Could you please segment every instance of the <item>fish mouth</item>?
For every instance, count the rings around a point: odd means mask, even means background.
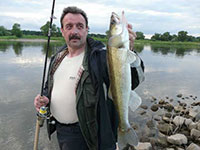
[[[111,19],[111,25],[118,24],[120,23],[120,17],[114,12],[112,12]]]

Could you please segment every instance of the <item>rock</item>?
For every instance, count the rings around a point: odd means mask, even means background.
[[[184,109],[180,106],[175,106],[174,109],[175,112],[177,113],[182,111]]]
[[[185,150],[183,148],[177,147],[177,149],[175,150]]]
[[[163,124],[158,124],[157,127],[160,132],[166,134],[167,135],[173,131],[173,126],[170,124],[165,123]]]
[[[163,107],[166,109],[170,112],[174,109],[174,106],[170,104],[167,104]]]
[[[195,117],[195,121],[200,121],[200,111]]]
[[[173,102],[174,100],[175,99],[170,99],[170,102]]]
[[[165,113],[165,115],[166,117],[171,118],[172,116],[172,114],[170,113]]]
[[[181,103],[178,105],[185,107],[188,105],[185,103]]]
[[[152,97],[153,101],[156,101],[157,99],[157,97],[156,99],[153,95]]]
[[[151,143],[146,143],[148,142],[143,143],[139,142],[138,146],[135,147],[136,150],[152,150],[152,147]]]
[[[173,148],[166,148],[166,150],[176,150]]]
[[[176,116],[173,120],[173,123],[177,126],[182,126],[185,120],[186,119],[180,116]]]
[[[198,112],[192,109],[189,110],[189,115],[194,118],[195,118],[198,113]]]
[[[159,102],[160,105],[162,105],[166,103],[165,101],[161,99]]]
[[[199,137],[200,139],[200,131],[196,129],[192,129],[190,133],[190,136],[197,140]]]
[[[178,94],[177,97],[181,98],[183,95],[182,94]]]
[[[189,126],[188,128],[190,129],[190,130],[198,128],[197,127],[197,123],[192,122]]]
[[[200,132],[200,122],[198,122],[197,125],[197,130],[199,130]]]
[[[142,111],[141,113],[140,111],[140,115],[142,115],[146,114],[146,111]]]
[[[139,141],[142,142],[150,142],[150,141],[149,137],[145,136],[142,136]]]
[[[164,121],[167,123],[170,123],[171,121],[171,119],[167,117],[163,116],[162,119]]]
[[[157,145],[164,147],[167,147],[168,145],[167,138],[165,137],[159,137],[156,142],[156,146]]]
[[[151,129],[155,127],[154,122],[153,124],[153,120],[149,120],[149,122],[148,120],[146,124],[147,126],[147,127]]]
[[[159,105],[157,104],[155,104],[151,106],[151,110],[155,112],[156,111],[159,109]]]
[[[156,121],[160,121],[161,118],[159,116],[155,116],[154,119]]]
[[[194,122],[190,119],[185,119],[185,125],[188,126],[192,123]]]
[[[190,105],[193,106],[198,106],[199,105],[200,107],[200,102],[194,102]]]
[[[193,143],[191,143],[187,148],[186,150],[200,150],[200,147],[197,145]]]
[[[188,141],[186,136],[182,134],[174,134],[176,135],[172,135],[168,137],[167,136],[167,141],[172,144],[178,145],[187,144]]]
[[[143,109],[146,109],[144,110],[148,109],[148,106],[144,105],[139,106]]]

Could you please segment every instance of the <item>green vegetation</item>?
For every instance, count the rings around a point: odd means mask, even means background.
[[[177,35],[170,35],[170,32],[166,32],[162,34],[156,33],[152,36],[150,40],[147,40],[142,32],[137,31],[136,33],[137,37],[135,43],[136,44],[148,44],[173,45],[178,45],[187,46],[192,45],[199,46],[200,44],[200,37],[197,37],[189,36],[187,31],[179,31]],[[16,23],[13,25],[11,30],[9,30],[2,26],[0,26],[0,39],[6,40],[22,38],[23,39],[48,39],[48,30],[50,24],[48,20],[40,29],[42,31],[39,31],[21,30],[20,25],[21,24]],[[61,33],[60,28],[59,28],[54,24],[52,25],[51,40],[54,40],[63,42],[64,40]],[[88,35],[96,40],[102,41],[103,43],[107,43],[107,39],[109,32],[110,31],[106,31],[105,36],[104,34],[100,34],[88,33],[90,34]]]

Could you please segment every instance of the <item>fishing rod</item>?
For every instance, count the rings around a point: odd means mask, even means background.
[[[38,145],[39,137],[40,127],[42,127],[44,122],[44,119],[47,118],[48,115],[47,108],[43,106],[44,107],[41,107],[39,112],[37,114],[36,128],[35,131],[34,148],[34,150],[38,150]],[[47,63],[48,54],[50,46],[50,41],[52,26],[54,15],[53,17],[54,12],[55,0],[53,0],[52,8],[51,12],[50,23],[48,32],[48,36],[47,47],[45,58],[43,73],[42,83],[41,90],[41,97],[42,97],[44,93],[43,92],[45,80],[46,71]]]

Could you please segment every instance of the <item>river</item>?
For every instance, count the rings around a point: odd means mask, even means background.
[[[33,148],[33,144],[35,128],[36,114],[33,104],[33,99],[39,92],[40,94],[43,67],[46,48],[46,44],[42,42],[0,42],[0,150],[29,150]],[[151,105],[151,101],[152,97],[156,97],[158,99],[173,98],[176,103],[177,94],[181,94],[186,98],[185,102],[190,103],[192,97],[197,97],[197,100],[200,100],[200,48],[188,48],[168,46],[142,45],[136,45],[136,50],[144,62],[145,66],[145,80],[136,90],[141,97],[145,105]],[[44,150],[57,149],[56,134],[53,135],[52,141],[49,141],[47,135],[45,125],[41,130],[40,134],[39,149]],[[135,122],[140,126],[142,118],[148,118],[148,114],[137,117],[133,113],[130,117],[131,122],[136,118]],[[49,54],[49,58],[62,43],[55,43],[51,45],[51,50]]]

